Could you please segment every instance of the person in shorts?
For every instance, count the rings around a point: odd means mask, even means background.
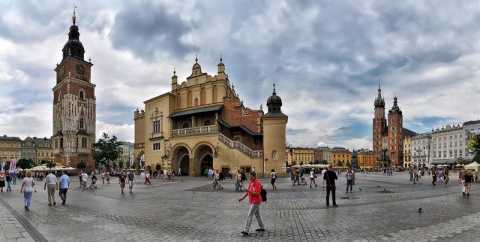
[[[129,192],[132,193],[132,189],[133,189],[134,182],[136,182],[135,176],[133,172],[129,172],[127,175],[129,184]]]
[[[124,193],[125,183],[126,177],[123,171],[122,171],[120,175],[119,176],[118,184],[120,185],[121,190],[122,194]]]

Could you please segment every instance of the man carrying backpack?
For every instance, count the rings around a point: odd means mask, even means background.
[[[239,199],[239,202],[246,198],[248,195],[249,203],[251,204],[244,230],[241,233],[244,235],[248,235],[252,220],[255,214],[259,227],[256,231],[265,231],[263,221],[259,210],[259,206],[262,202],[262,198],[260,194],[262,189],[262,186],[260,182],[256,177],[256,173],[253,171],[249,173],[250,182],[248,188],[244,191],[246,191],[243,197]]]

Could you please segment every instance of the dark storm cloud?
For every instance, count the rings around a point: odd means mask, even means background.
[[[167,11],[167,6],[163,5],[155,5],[147,2],[140,3],[135,3],[127,4],[115,17],[115,23],[109,36],[114,47],[120,49],[126,49],[131,51],[138,57],[150,60],[154,59],[156,54],[164,51],[174,58],[181,59],[190,52],[196,49],[196,48],[180,39],[195,27],[195,23],[182,20],[180,14]]]

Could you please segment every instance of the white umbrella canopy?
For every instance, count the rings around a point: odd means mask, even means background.
[[[478,171],[480,166],[480,164],[476,162],[472,162],[471,164],[465,166],[465,169],[475,169],[473,170]]]

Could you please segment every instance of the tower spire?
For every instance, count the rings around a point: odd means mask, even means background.
[[[75,9],[78,7],[74,4],[74,9],[72,18],[73,24],[74,26],[76,22],[76,13]]]
[[[271,94],[276,95],[275,84],[274,82],[273,85],[273,93]]]

